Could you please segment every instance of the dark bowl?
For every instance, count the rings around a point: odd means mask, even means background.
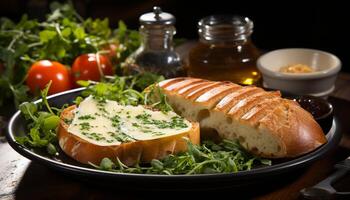
[[[79,163],[70,158],[61,151],[59,157],[53,157],[42,151],[33,151],[18,144],[15,140],[15,136],[22,136],[27,133],[26,122],[19,111],[11,118],[8,129],[7,139],[12,148],[22,155],[33,161],[57,170],[70,176],[89,181],[94,182],[110,184],[120,187],[125,187],[140,190],[203,190],[219,188],[235,188],[240,191],[242,187],[252,188],[253,185],[265,184],[270,181],[278,181],[283,174],[288,177],[311,164],[322,157],[339,143],[341,136],[341,132],[337,130],[337,119],[332,120],[332,126],[330,130],[326,132],[327,142],[315,150],[309,153],[296,158],[274,160],[272,165],[255,168],[249,171],[245,171],[234,173],[208,174],[190,175],[170,175],[144,174],[135,174],[117,173],[106,171],[101,171]],[[66,103],[71,104],[84,88],[68,91],[48,97],[49,103],[54,106],[59,107]]]
[[[311,96],[298,96],[293,98],[293,101],[294,100],[300,104],[303,108],[312,114],[315,119],[319,124],[325,133],[329,131],[332,125],[333,117],[333,107],[331,103],[330,103],[326,100],[325,99]]]
[[[308,111],[309,113],[313,115],[314,119],[316,120],[323,130],[324,134],[328,132],[332,126],[334,114],[333,108],[332,104],[325,99],[324,98],[306,95],[297,95],[287,92],[283,91],[279,91],[281,92],[283,97],[289,99],[293,100],[299,103],[301,107]],[[266,88],[264,88],[265,90],[270,91],[275,91],[274,89]]]

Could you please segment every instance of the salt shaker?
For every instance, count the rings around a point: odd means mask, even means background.
[[[182,74],[182,63],[179,55],[174,51],[173,44],[173,37],[176,33],[175,24],[175,18],[172,14],[168,13],[162,11],[160,7],[154,7],[152,12],[141,15],[139,19],[140,23],[140,32],[142,40],[140,48],[126,60],[129,64],[129,71],[136,72],[150,72],[158,74],[168,78],[179,76]]]

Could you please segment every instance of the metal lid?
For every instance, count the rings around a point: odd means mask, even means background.
[[[164,12],[162,12],[161,8],[156,6],[154,7],[153,8],[153,12],[142,14],[139,19],[141,25],[174,25],[176,20],[175,21],[175,17],[172,14]]]
[[[212,15],[201,19],[198,23],[198,29],[200,36],[206,40],[243,40],[250,36],[253,31],[253,22],[247,17],[227,15]]]

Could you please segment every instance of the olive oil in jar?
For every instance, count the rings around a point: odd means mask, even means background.
[[[228,16],[222,16],[209,16],[199,21],[199,32],[200,40],[198,44],[190,51],[188,60],[187,73],[189,76],[218,81],[231,81],[235,83],[246,85],[257,85],[261,78],[260,72],[257,70],[256,61],[260,54],[257,48],[255,47],[250,38],[253,28],[253,22],[246,17]]]

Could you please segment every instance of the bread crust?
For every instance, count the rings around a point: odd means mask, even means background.
[[[248,142],[243,146],[252,153],[264,157],[273,158],[296,157],[314,150],[318,147],[327,142],[325,135],[319,125],[314,119],[312,115],[301,107],[297,102],[282,98],[279,91],[269,92],[257,87],[251,86],[239,86],[233,83],[202,80],[195,79],[194,84],[186,84],[186,87],[178,88],[175,85],[182,85],[182,81],[191,82],[192,78],[182,78],[166,80],[168,87],[162,87],[162,82],[158,85],[168,97],[175,110],[186,110],[185,113],[177,113],[184,117],[194,120],[192,116],[197,116],[198,113],[188,115],[190,109],[194,112],[199,112],[197,108],[202,109],[208,109],[210,113],[206,115],[205,123],[201,123],[203,118],[199,119],[201,127],[217,129],[219,135],[228,139],[239,139],[239,135],[244,135],[254,143],[254,138],[260,138],[268,136],[268,141],[272,141],[277,144],[273,147],[277,150],[264,150],[265,147],[253,146]],[[223,123],[223,120],[218,122],[209,117],[216,113],[222,115],[229,121],[234,122],[231,128],[234,132],[229,134],[223,132],[219,124]],[[185,105],[185,108],[178,109],[177,107]],[[225,130],[231,129],[226,127],[228,123],[225,122]],[[239,134],[246,130],[245,134]],[[253,131],[255,135],[248,133]],[[172,88],[171,91],[166,88]],[[216,121],[211,124],[210,121]]]
[[[105,157],[115,161],[117,157],[126,165],[131,166],[140,163],[147,163],[154,159],[160,159],[169,154],[174,154],[188,150],[187,149],[187,145],[185,139],[182,137],[187,137],[194,144],[200,144],[200,139],[199,124],[195,122],[192,122],[192,127],[190,131],[175,135],[160,138],[124,143],[118,145],[102,146],[91,143],[67,131],[69,126],[65,121],[73,118],[74,116],[75,104],[63,110],[60,117],[61,119],[58,129],[58,139],[61,149],[69,156],[82,163],[88,164],[89,162],[94,164],[99,165],[101,161]]]

